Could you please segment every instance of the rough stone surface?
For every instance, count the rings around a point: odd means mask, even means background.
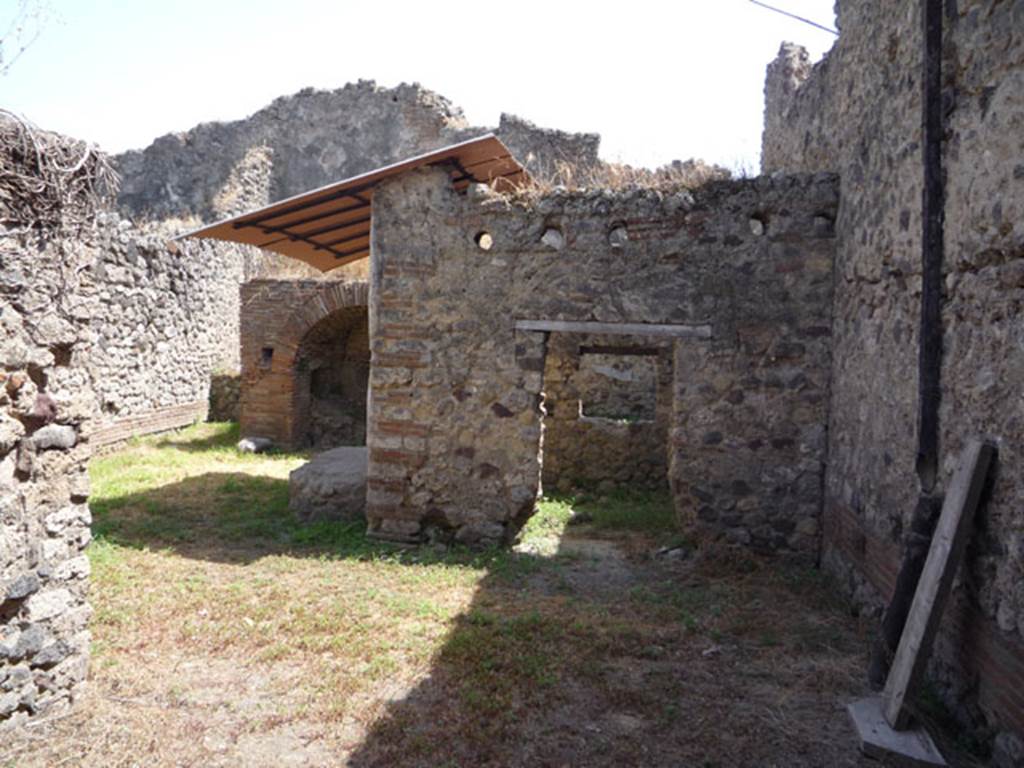
[[[245,278],[245,248],[193,241],[168,245],[167,240],[177,230],[164,226],[137,227],[116,215],[100,215],[97,242],[97,265],[92,275],[100,307],[91,320],[98,342],[90,363],[101,410],[96,443],[114,442],[139,433],[181,426],[206,417],[213,371],[238,370],[239,283]]]
[[[670,478],[680,515],[742,541],[814,555],[816,551],[828,383],[833,238],[815,219],[836,214],[836,179],[828,174],[713,183],[693,192],[690,206],[677,206],[675,197],[646,190],[568,194],[559,192],[528,205],[470,200],[453,193],[443,174],[424,172],[397,178],[376,193],[370,316],[372,347],[368,519],[371,535],[416,541],[435,528],[474,538],[509,540],[533,510],[539,482],[547,333],[515,331],[516,318],[585,321],[711,325],[712,339],[678,341],[676,350],[694,350],[697,360],[675,365]],[[540,241],[545,231],[555,225],[565,234],[565,247],[557,253]],[[625,221],[630,239],[619,249],[608,248],[608,234]],[[765,236],[752,236],[748,222],[753,214],[768,222]],[[481,233],[491,234],[494,247],[484,252],[476,243]]]
[[[89,436],[96,407],[89,367],[95,337],[89,321],[97,304],[92,282],[98,251],[94,234],[88,226],[82,229],[52,229],[16,234],[0,227],[0,333],[0,730],[33,715],[57,710],[76,697],[85,678],[89,642],[87,593],[88,569],[78,566],[90,537],[86,465],[91,452]],[[10,221],[10,215],[0,200],[0,219]]]
[[[32,444],[37,450],[54,449],[71,449],[77,441],[77,434],[75,428],[69,425],[51,424],[38,429],[31,437]]]
[[[362,518],[365,513],[367,489],[367,448],[355,446],[343,446],[317,454],[307,463],[291,472],[289,476],[289,508],[301,522],[311,522],[323,520],[348,520]]]
[[[264,453],[270,450],[274,445],[273,441],[267,438],[259,437],[244,437],[237,443],[236,448],[239,452],[253,454],[260,453]]]
[[[208,221],[229,216],[493,130],[532,171],[544,173],[558,160],[588,165],[596,164],[600,137],[593,134],[574,134],[542,129],[514,116],[503,115],[498,129],[469,126],[461,111],[442,96],[414,84],[389,89],[377,86],[373,81],[361,81],[333,91],[306,90],[279,99],[246,119],[231,122],[202,124],[185,133],[167,134],[144,150],[127,152],[115,158],[123,178],[119,204],[132,215],[159,218],[197,216]]]
[[[598,165],[600,138],[599,134],[575,134],[557,130],[541,128],[529,121],[503,112],[496,133],[516,158],[532,173],[544,179],[557,173],[559,164],[566,164],[575,168],[586,168]]]
[[[241,288],[241,356],[242,364],[240,418],[241,434],[268,437],[283,447],[294,449],[316,446],[321,449],[346,444],[365,444],[365,404],[369,359],[369,346],[367,318],[368,283],[364,281],[341,282],[268,280],[252,280]]]
[[[208,416],[209,421],[238,421],[240,412],[241,378],[239,374],[214,372],[210,381]]]
[[[921,230],[921,5],[874,0],[839,4],[840,38],[825,60],[809,68],[805,54],[786,46],[767,72],[763,170],[840,172],[842,201],[837,222],[836,298],[823,560],[860,604],[875,611],[891,592],[900,557],[898,543],[914,509],[918,486],[915,469]],[[1019,383],[1024,379],[1024,332],[1020,317],[1024,296],[1024,97],[1024,3],[969,0],[945,4],[944,82],[946,187],[940,492],[951,475],[965,438],[983,434],[999,446],[999,468],[973,533],[962,579],[938,639],[930,676],[945,700],[964,719],[1015,732],[997,744],[1018,743],[1024,732],[1024,696],[1017,681],[1024,679],[1024,479],[1020,469],[1024,432]]]

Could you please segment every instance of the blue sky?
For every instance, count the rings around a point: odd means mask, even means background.
[[[517,0],[513,3],[268,0],[41,0],[51,11],[39,37],[0,81],[0,106],[26,116],[40,126],[89,140],[112,152],[146,146],[159,135],[187,129],[202,121],[241,119],[278,97],[308,86],[331,89],[362,78],[387,86],[416,81],[454,101],[474,124],[495,125],[502,111],[512,112],[544,126],[602,133],[602,154],[608,159],[650,166],[695,156],[733,167],[757,168],[760,141],[764,70],[784,39],[806,45],[815,60],[833,44],[833,36],[740,0],[633,0],[629,3]],[[775,0],[774,4],[834,26],[833,0]],[[22,1],[0,0],[0,35]]]

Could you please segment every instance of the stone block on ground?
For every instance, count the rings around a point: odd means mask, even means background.
[[[367,475],[367,449],[362,446],[344,446],[315,455],[309,462],[289,474],[289,507],[300,522],[312,522],[322,520],[354,520],[365,516]]]
[[[238,442],[236,447],[239,452],[246,453],[266,453],[274,447],[273,441],[267,438],[261,437],[244,437]]]

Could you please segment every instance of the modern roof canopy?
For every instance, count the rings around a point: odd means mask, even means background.
[[[480,137],[427,153],[295,196],[256,210],[184,234],[179,237],[211,238],[247,244],[276,252],[302,261],[324,272],[365,257],[370,253],[371,203],[375,187],[383,181],[422,167],[432,166],[446,168],[456,190],[463,191],[472,183],[494,183],[500,188],[518,186],[528,179],[527,173],[498,138],[491,133]]]

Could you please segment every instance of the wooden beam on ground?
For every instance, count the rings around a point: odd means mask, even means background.
[[[710,339],[712,334],[711,326],[706,324],[702,325],[627,323],[619,323],[587,321],[540,320],[516,320],[514,329],[524,331],[563,332],[573,333],[663,336],[681,338]]]
[[[995,453],[994,447],[977,439],[971,439],[964,448],[959,465],[950,484],[936,529],[883,695],[883,707],[886,720],[896,730],[906,729],[910,719],[906,704],[908,698],[918,686],[958,567],[967,544],[972,519],[982,492],[988,470]]]

